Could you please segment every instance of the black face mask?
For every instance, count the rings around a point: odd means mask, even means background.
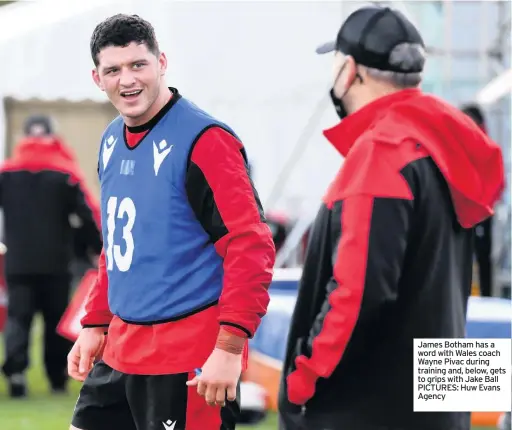
[[[333,104],[335,108],[336,112],[341,120],[342,120],[348,116],[348,112],[347,112],[341,99],[336,96],[334,92],[334,88],[333,87],[330,91],[330,96]]]
[[[334,84],[330,91],[330,96],[331,100],[340,119],[341,120],[345,119],[349,115],[343,103],[342,99],[336,96],[334,92]],[[344,69],[346,62],[341,68],[336,78],[335,83],[336,83]],[[355,78],[360,80],[361,84],[364,81],[359,73],[360,72],[356,72]],[[347,89],[344,94],[349,90]]]

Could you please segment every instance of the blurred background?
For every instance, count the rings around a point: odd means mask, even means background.
[[[102,130],[118,114],[92,80],[89,40],[96,23],[115,13],[135,13],[153,23],[161,48],[169,58],[168,84],[177,87],[180,93],[231,126],[244,141],[250,160],[252,174],[273,231],[278,253],[270,311],[253,343],[253,354],[245,382],[245,421],[255,421],[254,429],[275,429],[275,393],[287,330],[308,231],[324,191],[343,161],[322,135],[322,130],[336,124],[337,117],[328,97],[331,75],[331,57],[315,55],[316,46],[334,37],[343,19],[354,9],[369,2],[346,1],[224,1],[52,0],[0,2],[0,63],[3,71],[0,81],[0,160],[7,159],[23,136],[26,120],[35,114],[50,118],[56,132],[71,149],[93,194],[98,197],[97,156]],[[475,282],[468,315],[468,337],[510,337],[511,227],[510,174],[512,69],[511,64],[511,1],[384,1],[407,14],[421,30],[429,52],[422,88],[460,107],[473,102],[483,113],[486,131],[503,149],[506,165],[507,185],[489,231],[491,247],[475,259]],[[11,401],[5,382],[0,378],[0,430],[67,429],[79,385],[57,396],[49,391],[42,366],[41,337],[42,321],[36,318],[32,335],[32,359],[28,379],[28,397]],[[479,261],[489,261],[492,277],[489,298],[481,295]],[[497,428],[501,414],[473,414],[474,427]],[[75,263],[72,269],[75,287],[90,265]],[[8,298],[4,282],[0,291],[0,328]],[[0,222],[0,236],[5,233]]]

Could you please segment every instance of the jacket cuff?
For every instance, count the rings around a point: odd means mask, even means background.
[[[292,403],[298,405],[303,405],[314,396],[316,388],[316,383],[317,379],[316,375],[307,368],[300,366],[301,361],[307,360],[307,358],[299,356],[296,360],[297,369],[289,375],[287,377],[287,390],[288,400]]]
[[[85,315],[80,321],[81,326],[85,328],[86,327],[108,327],[113,317],[109,312],[96,312],[90,313]]]
[[[252,338],[252,335],[250,331],[244,327],[238,324],[224,321],[222,321],[218,324],[220,324],[221,328],[228,332],[238,336],[241,337],[248,338]]]
[[[107,325],[95,325],[87,324],[82,326],[82,329],[89,328],[103,328],[104,335],[106,335],[108,334],[108,330],[109,326]]]

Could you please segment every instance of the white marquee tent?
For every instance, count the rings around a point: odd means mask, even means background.
[[[55,100],[59,99],[105,101],[104,94],[92,83],[89,39],[95,25],[108,16],[121,12],[138,14],[153,23],[162,49],[169,58],[168,84],[179,88],[181,93],[232,126],[243,139],[254,167],[257,184],[264,202],[271,192],[281,169],[303,135],[310,135],[308,143],[298,155],[299,160],[283,190],[288,202],[306,199],[314,209],[319,198],[342,160],[321,135],[321,130],[334,124],[336,118],[327,98],[331,63],[331,56],[317,56],[314,51],[317,45],[334,37],[344,16],[363,2],[239,2],[224,1],[207,2],[160,0],[41,0],[33,2],[20,2],[0,8],[0,62],[2,69],[0,84],[0,102],[3,98]],[[5,124],[0,110],[0,159],[4,152]]]

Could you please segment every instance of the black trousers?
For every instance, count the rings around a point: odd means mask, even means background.
[[[237,399],[221,408],[208,406],[203,398],[198,395],[196,387],[187,387],[186,382],[195,376],[194,372],[177,374],[157,375],[130,375],[116,371],[100,360],[93,368],[83,383],[73,414],[72,425],[81,430],[191,430],[235,430],[240,414],[240,393],[238,388]]]
[[[332,415],[327,414],[323,415],[304,415],[298,414],[292,415],[280,414],[278,426],[279,430],[363,430],[412,430],[398,427],[373,425],[365,422],[360,422],[356,419],[349,422],[345,419],[342,419],[334,414]]]
[[[368,416],[354,414],[352,417],[350,414],[341,416],[335,413],[329,414],[322,414],[308,413],[307,410],[305,414],[301,414],[289,415],[280,413],[279,420],[279,430],[416,430],[420,426],[412,424],[402,426],[388,425],[381,425],[372,423]],[[448,429],[455,430],[470,430],[470,413],[460,412],[462,413],[453,413],[452,423],[447,425],[446,420],[442,426],[421,426],[421,429],[438,430],[444,430]]]
[[[49,381],[53,388],[63,388],[67,380],[67,355],[71,347],[72,343],[56,333],[56,328],[69,302],[70,284],[70,275],[17,275],[15,276],[7,276],[8,310],[7,319],[4,336],[5,346],[5,360],[2,370],[6,376],[25,372],[29,365],[29,346],[30,334],[33,318],[38,310],[42,313],[44,324],[44,364]]]
[[[490,297],[492,294],[493,275],[492,270],[492,217],[490,217],[476,226],[474,237],[476,260],[477,260],[479,277],[480,292],[482,297]]]

